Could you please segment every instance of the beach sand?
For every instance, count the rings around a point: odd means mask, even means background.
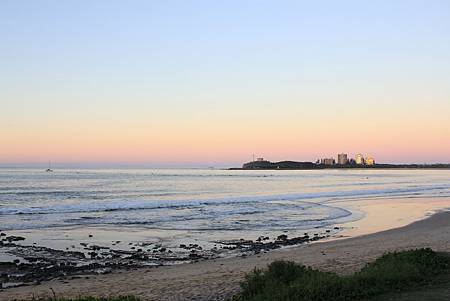
[[[353,223],[344,235],[359,235],[362,224],[369,225],[371,230],[380,232],[353,237],[336,239],[272,251],[268,253],[251,256],[222,259],[165,267],[115,271],[105,275],[89,275],[89,279],[83,278],[68,280],[54,280],[37,285],[12,288],[0,292],[0,300],[22,299],[34,296],[52,296],[52,290],[59,296],[74,297],[82,295],[104,296],[135,295],[145,300],[223,300],[239,291],[239,284],[244,275],[255,268],[263,268],[272,261],[280,259],[296,261],[326,271],[348,274],[356,271],[385,252],[405,249],[429,247],[437,251],[450,252],[450,212],[439,212],[425,219],[435,208],[444,208],[450,205],[450,199],[399,200],[384,200],[360,202],[358,210],[367,211],[367,217]],[[395,229],[385,230],[390,227],[400,227]]]

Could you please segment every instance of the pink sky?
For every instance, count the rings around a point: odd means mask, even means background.
[[[281,5],[272,1],[252,2],[243,5],[241,1],[180,1],[175,5],[165,1],[141,1],[136,5],[120,2],[59,1],[46,6],[34,1],[6,1],[0,11],[0,142],[0,164],[46,163],[49,159],[56,163],[127,163],[169,166],[219,166],[238,165],[250,159],[253,153],[271,160],[315,160],[320,157],[336,156],[339,152],[371,154],[378,162],[450,162],[450,8],[448,0],[425,4],[419,1],[384,1],[355,3],[300,1],[288,1]]]

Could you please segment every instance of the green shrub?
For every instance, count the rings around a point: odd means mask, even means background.
[[[53,298],[33,298],[32,301],[140,301],[140,299],[136,297],[132,296],[128,296],[108,297],[92,297],[86,296],[88,297],[67,298],[51,297]]]
[[[335,274],[318,271],[293,262],[277,261],[270,264],[266,270],[256,270],[246,276],[242,285],[242,292],[232,300],[249,301],[277,300],[281,301],[322,300],[359,300],[389,292],[405,290],[414,286],[432,283],[437,275],[445,274],[450,272],[450,259],[429,249],[418,249],[408,251],[389,253],[366,265],[361,271],[349,276],[339,276]]]

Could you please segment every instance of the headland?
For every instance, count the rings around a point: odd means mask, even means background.
[[[357,164],[350,162],[343,164],[334,164],[336,163],[327,164],[320,162],[311,162],[285,161],[273,162],[266,160],[258,160],[245,163],[241,168],[230,168],[230,170],[309,170],[332,169],[450,169],[450,164],[437,163],[435,164],[387,164],[383,163],[363,164]]]

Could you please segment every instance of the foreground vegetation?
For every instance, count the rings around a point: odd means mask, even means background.
[[[68,298],[59,298],[55,296],[56,297],[48,298],[34,298],[30,301],[140,301],[140,299],[136,297],[132,296],[109,297],[99,297],[101,298],[93,297],[88,297]]]
[[[240,294],[231,299],[235,301],[300,301],[304,300],[315,301],[366,300],[370,301],[393,300],[397,301],[450,300],[450,257],[445,254],[437,253],[429,249],[419,249],[408,251],[389,253],[366,265],[361,271],[349,276],[339,276],[333,273],[322,272],[293,262],[279,261],[274,262],[264,270],[256,270],[246,276],[245,281],[241,284],[242,290]],[[139,301],[138,297],[128,296],[101,298],[90,297],[68,298],[60,298],[56,295],[52,298],[34,298],[33,301]]]
[[[349,276],[339,276],[333,273],[322,272],[293,262],[279,261],[274,262],[265,270],[257,270],[247,275],[245,281],[241,284],[242,292],[231,300],[240,301],[250,301],[277,300],[281,301],[322,300],[358,300],[371,299],[376,300],[377,296],[411,290],[420,286],[435,284],[444,279],[448,283],[450,272],[450,258],[446,255],[437,253],[429,249],[418,249],[408,251],[391,253],[384,255],[373,262],[366,265],[361,271]]]

